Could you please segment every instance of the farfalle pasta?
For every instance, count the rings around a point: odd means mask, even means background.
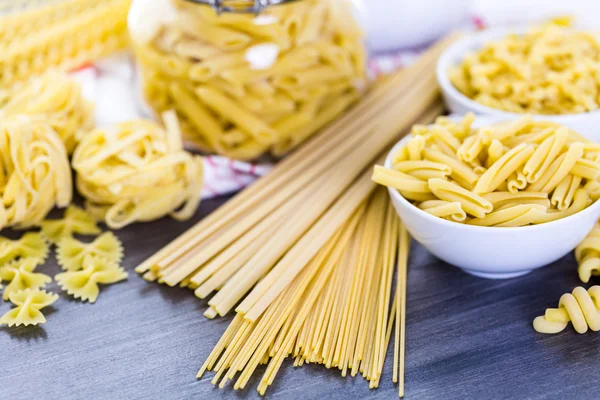
[[[119,264],[123,257],[123,246],[119,239],[111,232],[105,232],[90,243],[85,243],[71,237],[66,237],[60,240],[57,247],[56,254],[58,264],[66,271],[76,271],[84,268],[84,262],[87,256],[92,256],[99,257],[113,263]]]
[[[0,230],[7,227],[26,228],[34,226],[43,220],[54,206],[65,207],[70,204],[72,197],[72,184],[71,171],[65,147],[59,136],[48,123],[35,117],[19,115],[15,117],[0,119]]]
[[[7,92],[8,101],[4,106],[0,106],[0,118],[21,115],[28,115],[47,122],[57,133],[63,141],[68,152],[72,152],[82,136],[93,128],[93,104],[83,97],[79,84],[60,71],[51,70],[38,77],[32,78],[22,86],[15,88]]]
[[[40,233],[30,232],[23,235],[20,239],[12,240],[4,237],[0,237],[0,266],[6,263],[14,260],[18,258],[30,258],[39,260],[41,263],[45,261],[48,256],[50,246],[48,243]]]
[[[86,199],[86,209],[94,216],[105,221],[108,226],[114,229],[118,229],[137,221],[150,221],[169,215],[179,220],[191,218],[199,203],[203,180],[202,158],[183,151],[178,122],[173,111],[163,114],[166,126],[166,130],[152,121],[141,120],[121,123],[115,126],[103,129],[97,129],[85,136],[74,153],[72,163],[77,175],[76,181],[78,190]]]
[[[5,324],[10,327],[23,325],[25,326],[42,324],[46,322],[46,319],[40,310],[52,304],[58,299],[58,295],[38,289],[28,289],[21,291],[9,294],[10,301],[17,306],[6,313],[0,318],[0,325]]]
[[[441,116],[430,126],[413,126],[412,135],[393,157],[392,169],[375,165],[372,179],[376,182],[398,190],[401,195],[429,214],[452,221],[485,227],[514,227],[545,223],[567,217],[586,208],[600,196],[600,145],[590,142],[573,131],[554,122],[534,121],[528,117],[473,129],[474,115],[468,114],[460,123]]]
[[[449,77],[452,83],[461,93],[479,103],[494,108],[517,113],[548,114],[565,114],[589,112],[598,109],[600,105],[600,76],[597,71],[600,60],[600,42],[596,34],[580,31],[554,24],[548,24],[535,28],[524,34],[511,34],[502,39],[488,42],[480,49],[466,55],[461,64],[450,68]]]
[[[181,121],[186,142],[199,149],[239,159],[252,159],[269,152],[278,156],[289,152],[335,118],[357,100],[366,83],[366,57],[363,45],[363,35],[353,15],[351,2],[344,0],[305,0],[265,8],[260,14],[216,13],[211,7],[178,0],[163,0],[157,7],[163,15],[153,17],[161,24],[153,24],[140,17],[149,11],[131,7],[129,27],[138,61],[142,67],[144,97],[156,112],[175,108]]]
[[[578,263],[578,273],[582,282],[587,283],[592,276],[600,275],[600,222],[597,222],[594,228],[582,242],[575,248],[575,256]]]
[[[551,308],[547,309],[544,315],[535,318],[533,322],[533,327],[537,332],[549,334],[557,333],[563,331],[567,326],[570,321],[575,331],[581,334],[586,333],[590,329],[594,331],[600,331],[600,286],[593,286],[587,290],[582,287],[577,287],[570,293],[564,294],[560,299],[558,308]]]
[[[115,283],[126,279],[128,275],[118,264],[105,258],[95,256],[87,255],[84,259],[81,270],[64,272],[56,275],[55,279],[60,287],[70,295],[77,299],[93,303],[97,300],[99,293],[99,283],[104,285]]]
[[[8,301],[10,294],[29,289],[39,289],[44,287],[53,280],[51,277],[42,273],[33,272],[40,263],[41,265],[41,260],[37,258],[27,257],[28,258],[23,258],[7,263],[0,267],[0,280],[9,282],[4,289],[3,294],[3,299]]]
[[[97,222],[90,214],[78,207],[71,205],[66,210],[62,219],[47,219],[40,223],[41,231],[42,235],[51,242],[56,244],[63,238],[70,237],[74,234],[87,235],[96,235],[101,233],[101,231],[97,224]]]

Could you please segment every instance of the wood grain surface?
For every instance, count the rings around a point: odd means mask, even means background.
[[[139,224],[117,232],[126,247],[125,267],[131,275],[127,281],[103,288],[96,305],[69,299],[63,292],[53,307],[46,310],[48,322],[40,327],[0,328],[0,399],[204,399],[259,398],[255,389],[258,379],[254,379],[246,390],[235,392],[229,387],[221,391],[210,384],[211,372],[197,382],[194,375],[227,326],[230,318],[207,320],[201,315],[206,305],[188,290],[147,283],[132,271],[136,265],[195,222],[180,223],[165,219],[154,223]],[[555,399],[597,399],[600,358],[600,333],[576,334],[570,327],[559,335],[541,335],[532,330],[531,321],[546,308],[556,306],[560,295],[579,284],[572,255],[529,275],[511,280],[493,281],[473,277],[434,258],[418,245],[413,243],[409,267],[407,327],[406,399]],[[342,378],[337,371],[311,365],[293,369],[288,359],[268,393],[267,398],[294,399],[397,398],[397,387],[391,383],[391,347],[379,389],[371,390],[362,378]],[[203,202],[195,218],[199,220],[224,200]],[[52,259],[41,271],[54,276],[60,270]],[[0,313],[6,312],[11,305],[1,302]],[[49,288],[58,291],[54,282]]]

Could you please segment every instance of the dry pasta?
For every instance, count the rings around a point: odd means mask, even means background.
[[[547,114],[564,114],[588,112],[598,109],[600,105],[599,78],[597,71],[597,65],[600,60],[600,43],[595,33],[578,31],[552,23],[535,28],[524,34],[510,34],[504,38],[486,43],[481,49],[466,55],[461,64],[450,68],[449,75],[452,84],[466,96],[480,103],[490,107],[518,113]]]
[[[46,219],[40,223],[41,231],[42,235],[52,243],[57,244],[63,237],[70,237],[74,234],[87,235],[96,235],[102,233],[96,221],[89,213],[78,207],[71,205],[66,210],[62,219]]]
[[[575,331],[581,334],[586,333],[589,327],[592,331],[600,331],[600,286],[593,286],[587,290],[582,287],[577,287],[570,293],[564,294],[560,299],[558,308],[551,308],[547,309],[544,315],[535,318],[533,322],[534,328],[537,332],[551,334],[563,331],[567,326],[570,321]]]
[[[406,294],[401,288],[404,283],[409,238],[406,230],[400,228],[398,218],[384,191],[378,190],[362,203],[286,289],[279,294],[258,319],[250,321],[239,312],[198,373],[200,378],[207,369],[216,371],[212,383],[221,387],[232,379],[234,389],[244,389],[260,364],[268,364],[258,387],[259,394],[264,394],[275,378],[285,358],[293,358],[295,367],[306,363],[321,364],[328,368],[338,368],[343,376],[360,374],[368,380],[371,388],[378,387],[392,330],[396,327],[396,348],[400,348],[400,324],[394,325],[394,320],[405,313],[401,306]],[[399,271],[396,298],[392,301],[392,279],[398,256]],[[396,354],[396,368],[399,360]]]
[[[12,0],[6,8],[7,13],[0,15],[0,89],[11,87],[17,82],[22,82],[49,69],[54,67],[67,71],[80,67],[99,58],[126,47],[127,43],[126,17],[131,0],[66,0],[47,2],[42,5],[19,10],[18,2]]]
[[[26,228],[39,224],[53,207],[65,207],[70,204],[72,197],[72,181],[70,168],[65,147],[57,133],[45,122],[34,118],[21,115],[13,118],[0,120],[0,230],[7,227]]]
[[[32,232],[30,232],[23,235],[20,239],[12,240],[4,237],[0,237],[0,266],[8,262],[13,261],[18,258],[32,258],[44,262],[48,256],[50,248],[48,243],[41,234]]]
[[[487,227],[515,227],[548,222],[567,217],[588,207],[598,196],[600,164],[590,160],[594,153],[596,146],[569,129],[552,122],[536,122],[527,117],[514,121],[500,123],[475,129],[471,126],[475,116],[469,114],[461,121],[456,123],[440,116],[432,126],[413,126],[412,137],[394,155],[391,169],[375,165],[372,178],[375,182],[398,190],[401,195],[429,214],[452,221]]]
[[[86,255],[83,261],[81,270],[72,270],[57,274],[55,279],[59,286],[74,298],[93,303],[97,300],[99,293],[99,283],[104,285],[115,283],[126,279],[128,275],[118,264],[106,258],[90,255]]]
[[[0,317],[0,325],[5,324],[10,327],[23,325],[25,326],[42,324],[47,321],[40,310],[52,304],[58,299],[58,295],[38,289],[27,289],[22,291],[11,293],[9,296],[10,301],[17,306]]]
[[[27,289],[38,289],[42,288],[52,281],[51,277],[41,273],[34,272],[35,268],[41,263],[41,260],[33,257],[27,257],[7,263],[0,267],[0,280],[9,282],[4,289],[3,294],[3,299],[8,300],[11,293],[15,293]]]
[[[264,350],[265,346],[270,354],[270,343],[278,343],[279,353],[259,389],[262,393],[274,379],[280,363],[288,354],[289,343],[283,343],[285,338],[283,333],[273,340],[262,335],[259,327],[252,341],[247,341],[243,330],[269,322],[270,318],[280,316],[277,307],[286,305],[293,291],[302,296],[307,279],[313,276],[323,285],[327,279],[333,279],[334,284],[322,289],[322,303],[334,296],[333,287],[349,279],[361,286],[365,281],[346,274],[357,269],[338,268],[334,279],[331,274],[314,274],[314,269],[331,269],[334,263],[324,265],[328,252],[346,249],[335,245],[335,241],[345,239],[354,229],[343,230],[376,187],[369,179],[370,167],[411,123],[417,121],[427,124],[441,112],[435,85],[434,66],[439,53],[452,38],[448,38],[426,52],[416,64],[389,78],[385,85],[377,86],[358,105],[312,140],[279,163],[268,175],[246,189],[136,268],[145,280],[191,288],[199,298],[209,298],[205,316],[212,318],[234,311],[238,314],[215,348],[217,358],[221,349],[240,356],[235,365],[230,365],[227,355],[218,362],[211,356],[212,369],[223,369],[214,380],[231,379],[247,364],[248,368],[242,380],[252,373],[254,367],[247,363],[250,355],[252,365],[270,361]],[[379,279],[369,287],[372,295],[365,298],[372,302],[367,310],[376,308],[378,312],[370,313],[361,337],[362,349],[355,352],[366,360],[362,371],[374,387],[378,383],[381,373],[382,352],[387,348],[393,320],[383,305],[391,300],[390,268],[374,267],[388,264],[375,260],[384,253],[389,262],[391,251],[377,253],[379,242],[366,242],[364,252],[375,258],[374,262],[361,262],[360,272],[379,270]],[[308,299],[301,296],[301,301],[291,310],[285,326],[291,328],[298,312],[308,313],[306,328],[299,326],[298,337],[307,337],[310,325],[324,324],[320,311],[310,311]],[[344,296],[344,304],[340,303],[335,310],[325,311],[334,320],[341,321],[346,309],[344,321],[358,323],[357,319],[348,318],[352,311],[367,306],[367,302]],[[340,344],[338,363],[350,376],[355,365],[353,350],[346,351],[346,360],[352,359],[352,366],[341,357],[341,351],[348,348]],[[258,346],[259,353],[239,353],[239,346]],[[381,226],[372,230],[379,236],[392,232]],[[378,202],[387,200],[380,190]],[[382,212],[383,207],[375,207],[372,212]],[[328,348],[335,350],[336,344],[329,343]],[[390,243],[393,238],[387,237],[384,243]],[[364,286],[356,291],[368,292]],[[306,362],[299,356],[297,364]]]
[[[181,120],[186,142],[199,149],[241,159],[252,159],[268,152],[280,156],[290,151],[336,117],[355,101],[365,85],[365,54],[362,43],[363,36],[352,16],[350,2],[333,0],[305,0],[275,7],[269,7],[258,16],[223,13],[219,15],[208,6],[190,4],[185,1],[177,0],[161,4],[162,22],[154,25],[140,17],[146,11],[131,7],[130,30],[136,54],[141,65],[145,98],[156,112],[174,108]]]
[[[200,200],[203,179],[202,158],[183,151],[178,122],[173,112],[166,112],[164,116],[166,130],[152,121],[140,120],[121,123],[113,127],[95,130],[84,137],[73,156],[72,164],[77,174],[76,182],[78,190],[86,200],[86,208],[94,217],[104,220],[110,228],[118,229],[137,221],[150,221],[169,215],[179,220],[189,219],[196,210]]]
[[[57,247],[56,254],[58,263],[65,271],[78,271],[85,267],[84,263],[87,256],[93,256],[105,259],[109,262],[118,264],[122,261],[123,255],[123,247],[119,239],[111,232],[105,232],[90,243],[85,243],[71,237],[66,237],[60,240]]]
[[[593,274],[595,276],[600,274],[600,223],[597,223],[594,228],[582,242],[576,247],[575,252],[576,259],[578,263],[578,273],[582,282],[587,283]]]
[[[38,77],[33,78],[27,81],[24,86],[11,89],[7,95],[9,99],[5,105],[0,107],[0,118],[18,115],[29,115],[46,121],[58,134],[64,143],[68,152],[72,153],[80,138],[93,127],[93,105],[82,96],[80,86],[63,72],[51,70]]]

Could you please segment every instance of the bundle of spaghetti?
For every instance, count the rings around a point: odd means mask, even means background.
[[[274,380],[284,360],[289,357],[295,358],[294,365],[299,367],[305,363],[316,363],[338,368],[343,376],[361,374],[369,381],[371,389],[378,386],[395,319],[399,309],[402,284],[398,284],[398,292],[390,308],[394,268],[399,247],[398,265],[406,266],[408,236],[405,231],[399,236],[399,221],[385,191],[377,190],[358,207],[293,281],[275,299],[256,320],[249,320],[245,314],[237,315],[198,373],[200,378],[207,369],[217,372],[212,381],[222,387],[240,372],[234,384],[235,389],[244,388],[260,363],[268,365],[257,389],[262,395]],[[399,272],[398,279],[404,279],[405,273]],[[397,329],[396,342],[399,346]]]
[[[0,108],[0,118],[22,114],[35,116],[46,120],[51,127],[57,132],[65,144],[67,151],[72,152],[82,136],[93,128],[93,104],[82,96],[80,84],[69,78],[66,73],[54,70],[49,70],[42,75],[31,79],[23,86],[7,91],[8,102]]]
[[[345,0],[306,0],[266,8],[258,17],[252,14],[216,13],[212,8],[180,0],[166,1],[159,11],[164,15],[149,16],[147,9],[139,10],[134,2],[130,15],[130,29],[136,54],[142,67],[145,99],[157,111],[174,108],[179,112],[187,142],[193,147],[239,159],[253,159],[267,152],[280,156],[289,152],[353,104],[366,85],[364,37],[352,14],[352,2]],[[152,28],[149,20],[161,19],[165,22]]]
[[[183,150],[181,134],[175,113],[166,111],[163,115],[166,129],[152,121],[140,120],[125,122],[103,129],[99,128],[84,136],[74,152],[72,165],[77,174],[76,182],[79,193],[86,199],[86,209],[99,219],[103,219],[110,228],[118,229],[137,221],[150,221],[168,215],[180,220],[189,219],[194,213],[199,203],[203,180],[202,159]]]
[[[51,67],[57,67],[66,71],[80,67],[101,57],[126,47],[128,39],[126,25],[127,14],[131,0],[64,0],[27,7],[20,1],[5,7],[8,12],[0,16],[0,88],[11,87],[15,82],[23,81],[32,76],[37,75]]]
[[[355,208],[371,189],[365,170],[414,120],[430,121],[441,112],[433,71],[435,60],[450,39],[432,48],[421,60],[369,94],[362,103],[308,144],[280,163],[272,172],[216,211],[136,268],[146,279],[193,288],[198,297],[204,298],[217,291],[208,303],[210,307],[204,314],[208,317],[226,314],[249,292],[237,309],[251,319],[257,318],[269,304],[295,277],[345,220],[350,209]]]
[[[0,230],[6,227],[26,228],[39,224],[54,206],[65,207],[70,204],[72,197],[72,178],[66,149],[57,133],[43,120],[20,115],[9,119],[0,119]]]

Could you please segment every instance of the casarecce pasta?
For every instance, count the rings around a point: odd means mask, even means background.
[[[598,109],[600,105],[599,88],[600,78],[597,73],[597,65],[600,60],[600,43],[595,33],[580,31],[550,23],[536,28],[524,34],[510,34],[503,38],[485,44],[481,49],[466,55],[461,64],[450,68],[449,75],[452,84],[462,93],[475,101],[490,107],[518,113],[547,114],[566,114],[587,112]]]
[[[592,275],[596,275],[600,274],[600,223],[597,223],[591,233],[576,247],[575,252],[576,259],[579,265],[578,270],[579,276],[582,282],[587,283]]]
[[[569,216],[584,209],[600,196],[598,147],[567,128],[551,122],[535,121],[528,117],[473,129],[474,115],[467,115],[459,123],[440,116],[432,126],[413,126],[412,135],[393,157],[392,168],[375,166],[372,178],[375,182],[398,190],[400,194],[423,210],[435,216],[453,221],[482,226],[513,227],[549,222]]]
[[[181,120],[186,143],[201,150],[218,153],[239,159],[252,159],[269,152],[279,157],[290,151],[341,113],[357,99],[365,85],[365,54],[362,44],[363,36],[351,14],[351,5],[345,0],[305,0],[275,7],[269,7],[258,16],[225,13],[218,15],[209,7],[176,0],[163,4],[170,20],[152,29],[133,20],[130,25],[136,55],[142,66],[143,90],[146,99],[156,112],[174,108]]]

